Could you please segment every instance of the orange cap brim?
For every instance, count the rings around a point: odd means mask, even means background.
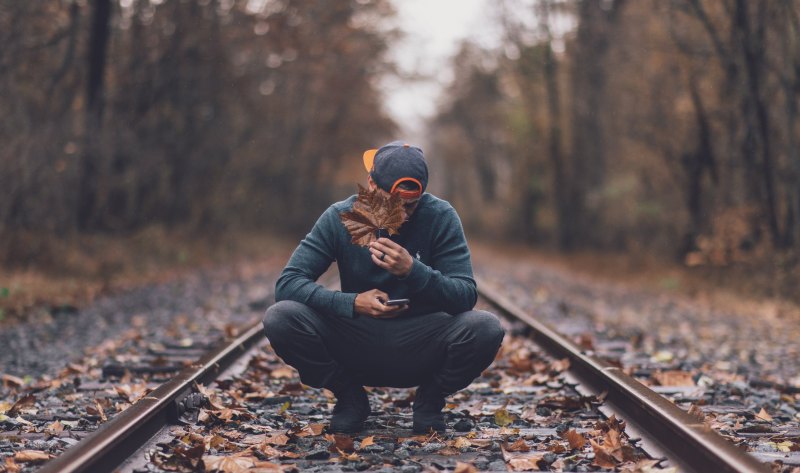
[[[373,167],[374,159],[378,149],[371,149],[364,152],[363,157],[363,162],[367,172],[371,172]]]

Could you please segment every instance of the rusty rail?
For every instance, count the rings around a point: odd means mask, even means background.
[[[575,344],[533,317],[483,281],[479,281],[479,294],[505,316],[523,322],[530,328],[532,338],[554,356],[570,359],[570,370],[580,382],[599,393],[606,391],[605,403],[642,431],[650,435],[658,448],[667,454],[668,458],[683,470],[700,473],[717,472],[744,473],[766,473],[772,471],[769,467],[735,446],[663,397],[624,373],[620,369],[586,354]]]
[[[240,335],[207,354],[196,363],[179,372],[174,378],[160,386],[81,441],[79,444],[43,465],[37,472],[42,473],[95,473],[112,471],[126,460],[164,426],[178,417],[178,403],[191,392],[195,383],[206,384],[214,379],[247,351],[251,347],[263,338],[260,322],[251,325]]]

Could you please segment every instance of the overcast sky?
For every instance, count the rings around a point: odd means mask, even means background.
[[[450,59],[457,49],[459,42],[465,38],[490,46],[497,45],[497,29],[492,27],[494,14],[490,0],[394,0],[398,12],[397,25],[406,33],[406,37],[396,45],[392,55],[404,71],[420,73],[431,78],[427,80],[386,80],[385,87],[388,110],[403,128],[403,138],[416,143],[421,143],[424,137],[424,119],[432,115],[436,109],[437,99],[442,89],[451,79]]]

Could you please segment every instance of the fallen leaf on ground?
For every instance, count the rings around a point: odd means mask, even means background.
[[[56,421],[46,426],[44,430],[46,434],[47,433],[53,435],[57,434],[63,431],[64,430],[64,426],[62,425],[60,421],[56,420]]]
[[[251,468],[255,467],[258,460],[257,458],[250,456],[217,456],[207,455],[202,457],[206,472],[233,473],[245,473]]]
[[[344,451],[340,450],[337,449],[336,451],[340,456],[343,459],[349,461],[356,462],[361,460],[360,456],[354,452],[352,453],[348,453]]]
[[[365,438],[361,441],[360,448],[362,449],[370,445],[374,445],[374,436],[370,436]]]
[[[669,370],[667,371],[660,371],[655,373],[653,377],[658,384],[662,386],[695,386],[696,384],[691,373],[685,371],[675,370]]]
[[[505,427],[509,425],[515,421],[515,417],[507,411],[505,407],[500,407],[494,414],[494,418],[495,424],[501,427]]]
[[[12,457],[9,457],[5,458],[5,463],[6,464],[2,465],[5,469],[4,471],[7,473],[18,473],[21,471],[22,467],[15,462]]]
[[[6,414],[10,417],[14,417],[18,414],[20,410],[34,405],[36,400],[35,396],[32,394],[27,394],[15,402],[7,412]]]
[[[347,435],[339,434],[325,434],[325,439],[332,443],[331,447],[328,449],[331,451],[352,452],[355,450],[354,446],[354,442],[353,438]]]
[[[300,437],[306,437],[317,436],[321,435],[324,429],[325,425],[323,424],[309,424],[300,430],[296,432],[293,432],[293,435]]]
[[[590,442],[595,454],[595,457],[592,464],[603,468],[614,468],[617,464],[615,459],[606,448],[599,444],[593,440],[590,440]]]
[[[453,473],[477,473],[477,470],[475,466],[469,463],[457,462]]]
[[[621,469],[621,473],[677,473],[677,467],[663,468],[657,465],[661,462],[658,460],[643,460],[633,465],[627,466],[623,466]]]
[[[286,434],[282,433],[276,433],[278,434],[273,434],[265,437],[263,441],[271,445],[276,445],[280,446],[285,445],[290,439]]]
[[[761,410],[754,416],[758,419],[766,421],[773,421],[773,417],[763,408],[761,408]]]
[[[544,454],[537,452],[528,452],[522,453],[510,452],[504,449],[502,449],[503,458],[510,468],[514,471],[526,471],[539,470],[539,464],[543,458]]]
[[[12,375],[6,374],[0,374],[0,379],[4,386],[17,387],[21,387],[26,383],[23,379]]]
[[[14,461],[21,463],[37,463],[44,462],[48,460],[53,456],[45,452],[36,450],[23,450],[15,453],[13,457]]]
[[[295,370],[287,366],[281,367],[270,372],[270,377],[275,379],[292,378],[295,376]]]
[[[585,445],[587,441],[584,436],[573,429],[566,431],[564,436],[569,443],[571,449],[582,449]]]
[[[101,421],[106,421],[107,419],[102,406],[96,399],[94,405],[90,405],[85,408],[88,414],[100,417]]]
[[[513,443],[505,447],[505,450],[511,452],[526,452],[530,451],[530,447],[523,438],[519,438]]]

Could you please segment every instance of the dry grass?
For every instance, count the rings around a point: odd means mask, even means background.
[[[761,313],[800,320],[800,292],[795,288],[800,287],[800,265],[789,255],[774,255],[767,259],[723,266],[706,266],[688,267],[660,255],[642,254],[635,255],[593,252],[586,251],[567,254],[515,245],[499,245],[495,243],[470,241],[470,245],[477,254],[498,254],[505,258],[511,258],[520,264],[543,265],[589,282],[617,285],[680,297],[687,297],[711,307],[737,312]]]
[[[269,235],[240,233],[211,236],[199,236],[180,231],[168,231],[161,227],[150,227],[133,235],[124,237],[100,236],[80,236],[67,241],[45,236],[30,235],[18,236],[15,245],[25,244],[26,252],[15,251],[6,244],[8,259],[14,262],[0,267],[0,325],[21,320],[36,309],[78,308],[90,302],[100,295],[147,284],[166,282],[200,269],[229,267],[245,276],[266,268],[284,264],[296,242]]]

